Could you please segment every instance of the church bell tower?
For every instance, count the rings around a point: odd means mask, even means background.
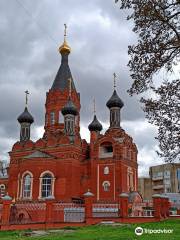
[[[76,113],[77,114],[73,115],[74,121],[74,131],[78,133],[80,129],[79,125],[80,119],[79,111],[80,113],[80,94],[77,92],[71,72],[68,61],[69,61],[69,54],[71,53],[71,49],[68,44],[66,39],[67,33],[67,27],[65,23],[64,26],[64,40],[63,44],[59,47],[59,52],[61,55],[61,64],[55,78],[51,88],[47,94],[46,97],[46,102],[45,106],[46,110],[45,119],[45,132],[46,134],[51,133],[56,135],[60,132],[64,131],[66,122],[64,123],[64,116],[67,121],[67,118],[64,113],[63,109],[68,102],[69,101],[73,101],[73,104],[76,109]],[[70,100],[69,99],[69,81],[71,81],[71,95]]]

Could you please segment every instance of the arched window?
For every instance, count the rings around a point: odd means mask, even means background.
[[[67,135],[73,136],[75,133],[75,116],[71,115],[66,115],[65,118],[65,130]]]
[[[30,137],[30,127],[29,123],[22,123],[21,125],[21,129],[20,136],[21,140],[23,140],[24,141],[29,139]]]
[[[59,112],[59,123],[64,123],[64,118],[61,112],[61,109]]]
[[[25,176],[24,174],[22,185],[22,197],[25,198],[31,198],[32,186],[32,178],[30,174],[26,174]]]
[[[110,185],[109,181],[104,181],[102,185],[103,185],[104,191],[106,192],[110,191]]]
[[[43,175],[41,183],[41,197],[44,198],[49,197],[47,196],[52,196],[52,175],[49,173],[47,173]]]

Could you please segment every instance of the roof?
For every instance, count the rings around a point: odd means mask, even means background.
[[[24,157],[24,158],[28,158],[26,159],[31,158],[50,158],[55,157],[44,152],[38,150],[36,151],[35,151],[32,153]]]
[[[109,108],[113,107],[117,107],[122,108],[124,105],[123,101],[120,99],[115,89],[110,99],[107,101],[106,106]]]
[[[93,121],[89,124],[88,129],[91,131],[101,131],[102,129],[102,125],[101,124],[98,120],[95,114],[94,117]]]
[[[163,168],[174,166],[177,167],[175,166],[180,167],[180,163],[176,162],[172,162],[170,163],[165,163],[164,165],[164,163],[157,165],[151,166],[150,169],[154,169],[162,167]]]
[[[20,115],[19,116],[17,119],[19,122],[19,123],[28,122],[26,123],[31,123],[31,125],[34,121],[34,118],[33,117],[29,112],[27,108],[28,107],[25,107],[24,112]]]
[[[89,189],[87,192],[82,195],[85,197],[93,197],[95,195],[91,192],[90,191]]]
[[[78,111],[76,107],[72,101],[70,97],[69,97],[67,102],[64,107],[63,107],[61,111],[63,115],[69,114],[76,115],[78,114]]]
[[[51,88],[51,90],[62,90],[69,89],[69,79],[71,79],[72,90],[76,90],[75,86],[71,72],[68,62],[68,57],[69,53],[67,52],[62,52],[61,54],[62,58],[61,60],[61,64],[54,80],[53,84]]]
[[[123,197],[129,197],[129,195],[127,193],[123,192],[118,196]]]

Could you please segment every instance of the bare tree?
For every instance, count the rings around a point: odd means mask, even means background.
[[[144,105],[144,110],[149,121],[158,127],[158,134],[157,139],[159,140],[160,156],[165,158],[165,161],[172,161],[176,159],[180,160],[180,114],[180,83],[179,79],[173,80],[172,78],[163,83],[160,87],[155,88],[158,78],[153,76],[158,73],[162,68],[167,74],[173,72],[174,66],[178,64],[180,57],[180,0],[119,0],[115,0],[115,2],[119,2],[121,9],[130,9],[130,14],[126,19],[135,21],[133,30],[138,36],[138,43],[129,47],[128,53],[130,56],[130,60],[128,64],[133,82],[131,87],[128,91],[130,95],[143,93],[150,89],[155,94],[155,98],[148,99],[142,98],[141,101]],[[161,78],[158,82],[161,83]]]

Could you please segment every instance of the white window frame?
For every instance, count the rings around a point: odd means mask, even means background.
[[[64,117],[62,113],[61,114],[61,109],[59,112],[59,116],[58,120],[59,124],[63,124],[64,122]]]
[[[104,175],[108,175],[109,173],[109,167],[107,166],[105,167],[104,168]]]
[[[23,199],[32,199],[33,184],[33,175],[30,171],[26,171],[22,174],[21,181],[21,185],[20,198]],[[26,175],[30,175],[31,179],[30,196],[28,197],[24,197],[24,178]]]
[[[53,173],[51,171],[47,170],[47,171],[42,172],[39,179],[39,195],[38,199],[44,199],[47,197],[42,197],[42,184],[43,176],[47,174],[50,174],[52,178],[51,187],[51,196],[54,197],[54,191],[55,177]]]
[[[108,181],[104,181],[102,185],[104,190],[104,192],[109,192],[110,190],[110,182]]]

